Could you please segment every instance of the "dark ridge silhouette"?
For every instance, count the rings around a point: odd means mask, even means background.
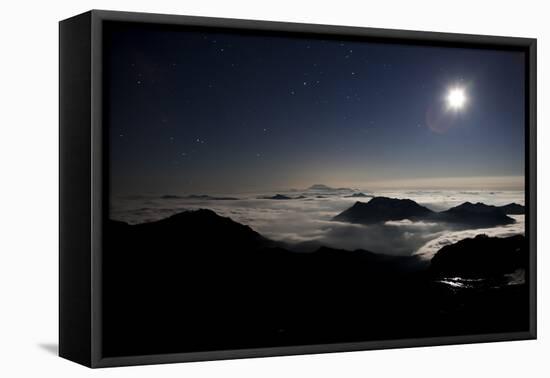
[[[285,195],[279,194],[277,194],[273,196],[258,197],[261,199],[282,200],[290,200],[294,198]]]
[[[184,196],[176,195],[163,195],[162,194],[161,199],[182,199],[186,198]]]
[[[355,193],[351,195],[345,196],[345,198],[374,198],[374,195],[368,195],[361,192],[357,193]]]
[[[479,203],[473,204],[469,202],[467,202],[437,214],[437,219],[450,223],[455,223],[478,227],[486,227],[516,223],[514,219],[506,215],[503,210],[495,206]]]
[[[520,215],[525,214],[525,207],[522,205],[515,203],[511,203],[506,205],[498,207],[506,214],[509,215]]]
[[[407,199],[397,199],[385,197],[374,197],[368,203],[356,202],[353,206],[334,217],[333,220],[338,221],[363,224],[378,223],[387,221],[407,219],[411,220],[416,219],[425,218],[435,213],[427,208],[422,206],[411,200]]]
[[[363,224],[382,223],[388,221],[394,221],[406,219],[414,221],[423,220],[445,222],[460,225],[467,227],[488,227],[515,223],[514,219],[507,216],[501,208],[494,206],[478,203],[474,204],[467,202],[442,212],[435,212],[409,199],[399,199],[383,197],[374,197],[367,203],[357,202],[351,207],[334,217],[333,220],[338,221]]]
[[[301,195],[294,197],[292,197],[280,194],[275,194],[277,195],[271,196],[257,197],[260,199],[280,200],[285,200],[302,199],[306,199],[307,197],[308,196]]]
[[[507,273],[511,273],[519,269],[526,269],[528,261],[526,238],[522,235],[517,235],[505,238],[489,237],[481,233],[475,237],[462,240],[454,244],[450,245],[444,247],[435,254],[431,261],[430,270],[437,275],[471,277],[469,278],[489,277],[500,276]]]
[[[249,227],[205,209],[180,213],[159,221],[134,225],[108,220],[104,227],[104,247],[102,257],[103,293],[103,352],[105,356],[117,356],[298,345],[514,331],[526,330],[528,326],[528,292],[523,285],[491,291],[457,292],[435,281],[426,266],[415,257],[386,256],[363,250],[350,251],[321,247],[310,253],[294,252],[262,236]]]
[[[191,199],[210,200],[237,200],[240,198],[230,197],[219,197],[207,195],[196,195],[192,194],[194,195],[183,196],[175,195],[164,195],[160,197],[163,199]]]

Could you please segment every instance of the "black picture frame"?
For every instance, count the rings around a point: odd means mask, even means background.
[[[59,85],[60,155],[59,308],[59,352],[60,356],[92,368],[117,366],[288,355],[456,344],[535,339],[537,334],[536,301],[536,52],[536,39],[396,30],[198,17],[93,10],[60,22]],[[529,244],[530,329],[525,332],[346,343],[283,347],[117,357],[103,357],[101,347],[102,308],[101,289],[102,234],[107,195],[105,173],[108,168],[105,147],[106,140],[103,125],[103,82],[102,31],[105,22],[124,22],[205,27],[220,29],[237,29],[250,32],[299,35],[304,37],[316,35],[327,37],[421,45],[518,50],[526,52],[526,107],[525,111],[526,139],[525,175],[526,185],[526,234]]]

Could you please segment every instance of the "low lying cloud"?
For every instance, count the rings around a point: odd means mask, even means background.
[[[517,220],[515,224],[487,229],[463,230],[452,229],[449,225],[423,221],[415,222],[407,219],[372,225],[360,225],[331,221],[333,217],[354,204],[358,198],[346,198],[344,194],[337,192],[324,194],[323,198],[317,198],[316,193],[302,193],[306,198],[286,200],[258,199],[273,193],[251,193],[235,197],[240,199],[219,201],[206,199],[178,197],[161,199],[157,196],[139,196],[114,198],[111,204],[110,218],[133,224],[158,220],[183,211],[204,208],[211,209],[220,215],[229,217],[237,222],[248,225],[264,236],[274,240],[294,245],[297,249],[312,250],[321,245],[348,250],[363,249],[374,252],[395,255],[410,255],[415,254],[428,259],[443,246],[482,233],[494,236],[503,236],[524,233],[524,225],[523,216],[513,216]],[[402,192],[382,192],[374,194],[398,198],[409,198],[438,212],[467,201],[498,205],[506,204],[511,202],[524,203],[522,192],[472,192],[424,191],[406,191]],[[296,192],[282,193],[296,198]],[[368,202],[370,198],[358,199],[363,202]]]
[[[437,223],[420,221],[414,222],[408,219],[402,219],[404,220],[392,221],[386,221],[383,225],[389,226],[393,226],[400,227],[404,226],[409,227],[420,227],[418,228],[434,227],[438,225]]]
[[[472,238],[480,234],[485,234],[494,237],[506,237],[519,234],[524,234],[525,230],[525,215],[508,215],[515,219],[516,223],[504,226],[488,228],[456,231],[443,231],[435,238],[431,240],[419,248],[414,254],[428,260],[432,258],[441,248],[447,245],[455,243],[466,238]]]

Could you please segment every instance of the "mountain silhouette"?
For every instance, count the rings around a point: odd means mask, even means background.
[[[111,220],[105,222],[102,258],[102,305],[103,353],[107,356],[119,356],[283,346],[467,334],[486,332],[509,332],[528,328],[528,292],[524,285],[481,291],[457,293],[433,279],[426,263],[413,256],[387,256],[363,250],[352,251],[322,247],[308,253],[294,251],[261,235],[249,227],[205,209],[180,213],[158,221],[133,225]]]
[[[371,195],[367,195],[361,192],[357,193],[354,193],[350,195],[344,197],[347,198],[372,198],[375,196]]]
[[[160,353],[174,351],[221,349],[259,345],[290,345],[308,342],[327,342],[338,337],[372,333],[370,325],[362,331],[345,325],[352,319],[379,319],[380,315],[369,315],[370,307],[376,303],[384,308],[394,308],[392,297],[413,287],[402,283],[412,277],[422,264],[415,256],[386,256],[362,250],[350,251],[322,247],[310,253],[293,252],[262,236],[249,227],[220,216],[212,211],[202,209],[180,213],[159,221],[132,225],[116,221],[108,221],[105,230],[105,248],[103,256],[103,293],[105,354],[112,355]],[[330,320],[335,326],[319,334],[319,329]],[[361,295],[369,295],[368,302],[356,300]],[[384,291],[378,291],[375,285],[382,285]]]
[[[294,198],[285,195],[279,194],[275,194],[277,195],[271,196],[260,197],[260,199],[264,199],[279,200],[290,200]]]
[[[509,215],[518,215],[525,214],[525,207],[522,205],[515,203],[511,203],[506,205],[498,207],[506,214]]]
[[[425,218],[433,214],[431,210],[418,204],[410,199],[399,199],[384,197],[374,197],[368,203],[356,202],[353,206],[334,217],[332,220],[344,222],[365,224],[376,223],[394,220],[411,219],[409,220]]]
[[[177,195],[165,194],[167,195],[163,195],[159,198],[164,199],[183,199],[186,197],[184,196]]]
[[[498,207],[481,203],[474,203],[466,202],[462,204],[445,211],[438,213],[436,218],[441,221],[478,227],[489,227],[499,225],[503,225],[515,223],[515,219],[508,217],[502,209]]]
[[[406,219],[414,221],[424,220],[450,223],[470,227],[487,227],[510,224],[516,221],[512,218],[507,216],[502,208],[497,207],[480,203],[474,204],[467,202],[442,212],[435,212],[409,199],[399,199],[384,197],[374,197],[368,202],[357,202],[352,206],[334,217],[334,221],[363,224],[382,223],[388,221],[394,221]]]
[[[334,190],[334,188],[329,187],[323,184],[314,184],[309,187],[308,190]]]
[[[431,261],[430,269],[434,273],[439,275],[469,277],[472,278],[485,278],[498,276],[513,272],[519,269],[526,269],[528,264],[527,245],[525,237],[522,234],[504,238],[490,237],[486,235],[482,234],[475,237],[461,240],[454,244],[445,246],[435,254]]]

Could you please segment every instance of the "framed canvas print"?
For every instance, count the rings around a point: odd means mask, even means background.
[[[94,367],[527,339],[536,338],[536,207],[535,179],[536,41],[532,39],[252,21],[103,11],[92,11],[60,22],[60,356]]]

